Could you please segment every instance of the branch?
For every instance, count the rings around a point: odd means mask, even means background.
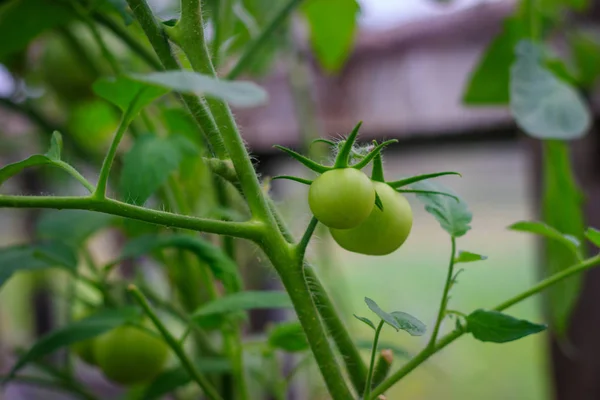
[[[454,265],[454,261],[456,250],[456,240],[453,235],[451,238],[451,253],[448,268],[446,280],[442,297],[436,321],[432,335],[429,342],[429,347],[432,347],[436,342],[440,327],[443,320],[446,314],[446,309],[448,301],[448,296],[452,281]]]
[[[36,208],[69,209],[90,210],[112,215],[119,216],[165,226],[243,238],[251,240],[258,240],[262,235],[263,227],[261,223],[255,221],[239,222],[221,221],[182,215],[136,206],[108,198],[100,200],[89,197],[28,196],[10,196],[0,195],[0,208]]]

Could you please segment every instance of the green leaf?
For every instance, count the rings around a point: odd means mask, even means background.
[[[444,171],[446,172],[441,172],[426,174],[419,175],[401,179],[397,181],[387,182],[386,183],[393,188],[397,189],[417,182],[431,179],[437,177],[451,175],[457,175],[461,177],[463,176],[460,173],[452,171]]]
[[[0,186],[11,177],[19,173],[25,168],[46,165],[50,165],[64,170],[70,173],[69,169],[72,168],[67,164],[61,161],[60,159],[62,147],[62,137],[59,132],[55,131],[52,136],[49,151],[42,155],[39,154],[31,156],[24,160],[4,166],[0,170]]]
[[[120,77],[102,78],[96,81],[92,86],[93,90],[96,94],[120,108],[122,112],[126,112],[134,101],[135,105],[132,110],[132,115],[136,115],[143,108],[168,92],[166,89],[143,83],[124,76],[118,76]]]
[[[469,210],[467,205],[461,198],[457,202],[455,198],[437,194],[421,193],[417,193],[416,196],[424,205],[426,211],[433,215],[440,224],[442,228],[452,236],[457,237],[465,235],[470,228],[470,224],[472,220],[472,214]],[[410,188],[431,192],[442,192],[450,194],[457,197],[453,192],[442,185],[432,181],[425,180],[412,184]]]
[[[128,11],[128,6],[126,0],[100,0],[97,6],[100,10],[106,12],[113,11],[119,14],[125,24],[126,25],[130,25],[133,21],[133,17]]]
[[[547,141],[543,145],[543,186],[542,209],[543,220],[550,226],[563,234],[567,234],[569,238],[583,242],[584,238],[585,224],[583,210],[583,194],[577,183],[572,169],[568,147],[565,142]],[[575,304],[579,294],[583,275],[579,274],[566,279],[554,285],[545,292],[549,301],[550,321],[554,331],[559,335],[565,334],[567,328],[571,311]],[[580,255],[566,241],[548,240],[544,242],[544,250],[542,264],[546,277],[555,274],[579,262]],[[583,254],[583,248],[578,252]]]
[[[212,301],[198,308],[192,315],[193,320],[197,322],[201,322],[203,318],[218,315],[222,315],[255,309],[269,309],[290,308],[294,307],[287,293],[278,291],[247,291],[230,294]]]
[[[117,309],[106,309],[53,331],[39,339],[27,352],[20,357],[7,376],[3,383],[5,383],[12,379],[17,372],[30,362],[37,360],[58,350],[78,342],[93,338],[137,318],[140,314],[137,308],[128,307]]]
[[[533,221],[521,221],[509,226],[509,229],[524,232],[532,233],[556,240],[564,244],[574,252],[577,253],[581,243],[577,238],[571,235],[561,233],[556,229],[543,222]]]
[[[66,24],[75,18],[75,15],[67,5],[62,3],[49,0],[14,0],[9,2],[5,2],[0,8],[0,37],[3,38],[0,48],[0,61],[4,61],[6,57],[25,49],[31,41],[44,32]]]
[[[459,253],[454,259],[454,263],[465,263],[479,261],[485,260],[489,257],[486,256],[466,251],[459,251]]]
[[[183,158],[181,142],[172,137],[162,138],[151,134],[147,134],[137,138],[133,146],[124,157],[119,184],[119,191],[124,201],[131,204],[142,205],[168,180],[169,176],[179,168]]]
[[[424,334],[425,330],[425,325],[420,321],[414,317],[406,313],[397,311],[390,313],[384,311],[371,299],[365,297],[365,302],[371,311],[372,311],[381,318],[384,322],[393,327],[396,331],[403,330],[414,336],[419,336]]]
[[[0,248],[0,289],[12,276],[15,272],[33,271],[57,267],[62,268],[72,273],[76,272],[77,266],[77,254],[76,250],[62,242],[48,242],[37,244],[16,246]]]
[[[175,91],[185,94],[192,94],[200,96],[205,96],[217,98],[226,101],[236,108],[251,107],[262,105],[266,103],[268,99],[268,95],[266,91],[254,83],[246,81],[224,81],[205,75],[190,71],[181,71],[173,71],[157,72],[146,74],[135,74],[130,77],[137,81]]]
[[[469,332],[477,339],[484,342],[504,343],[520,339],[526,336],[544,331],[547,325],[536,324],[525,320],[520,320],[497,311],[488,311],[479,309],[467,316],[467,332]]]
[[[110,215],[84,210],[54,210],[44,212],[38,220],[36,226],[36,234],[39,239],[55,239],[63,241],[70,244],[78,245],[84,242],[92,235],[100,230],[108,227],[115,221],[115,217]]]
[[[487,48],[485,52],[475,68],[472,72],[470,78],[463,95],[463,103],[470,105],[501,105],[508,104],[510,99],[509,93],[510,79],[510,67],[515,60],[514,49],[520,39],[528,35],[527,26],[520,18],[510,17],[505,20],[503,32],[498,35]]]
[[[585,135],[591,126],[591,115],[584,100],[576,90],[565,82],[560,80],[542,65],[543,54],[540,46],[528,40],[521,40],[515,50],[518,60],[511,66],[510,101],[510,109],[519,127],[532,137],[542,139],[557,139],[570,140],[579,138]]]
[[[370,327],[374,330],[376,330],[376,328],[373,322],[369,319],[365,317],[358,316],[355,314],[353,314],[354,317],[360,321],[364,323]]]
[[[395,311],[391,313],[397,322],[400,329],[406,331],[412,336],[422,336],[426,331],[426,325],[416,318],[409,314],[399,311]]]
[[[356,32],[358,27],[357,20],[360,10],[360,6],[356,0],[307,0],[302,4],[301,9],[307,21],[310,34],[310,42],[320,64],[326,71],[335,72],[341,68],[351,53]]]
[[[269,333],[268,342],[271,347],[288,352],[302,352],[309,349],[309,344],[303,329],[299,322],[290,322],[288,323],[278,323]]]
[[[177,389],[193,382],[187,371],[182,367],[176,367],[165,371],[153,379],[151,383],[147,386],[140,397],[135,397],[141,400],[157,400],[161,399],[168,394],[173,392]],[[202,357],[202,359],[195,363],[198,371],[204,374],[221,374],[231,371],[231,366],[229,360],[225,358],[218,358]]]
[[[593,88],[595,84],[600,76],[600,44],[589,35],[581,34],[576,34],[569,37],[570,48],[578,71],[578,80],[583,87],[589,88]]]
[[[196,255],[200,260],[206,263],[215,277],[223,282],[226,288],[230,291],[240,290],[241,284],[241,278],[236,263],[224,253],[222,249],[199,237],[185,234],[174,234],[170,235],[146,235],[138,237],[128,242],[123,249],[120,258],[120,260],[137,257],[164,248],[173,247],[190,251]]]
[[[586,230],[585,234],[586,238],[591,242],[598,247],[600,247],[600,231],[592,227],[590,227]]]

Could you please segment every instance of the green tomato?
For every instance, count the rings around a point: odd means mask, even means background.
[[[404,196],[385,183],[372,182],[383,206],[383,211],[375,206],[367,219],[355,228],[349,229],[329,229],[336,242],[345,249],[354,252],[369,255],[383,255],[390,254],[401,246],[406,240],[412,228],[413,216],[410,205]]]
[[[164,341],[135,326],[124,325],[102,335],[95,340],[94,353],[97,364],[108,379],[122,385],[132,385],[150,381],[162,371],[168,358],[169,348]]]
[[[71,350],[82,360],[88,364],[92,365],[96,365],[95,355],[94,352],[95,338],[74,343],[71,347]],[[92,311],[90,310],[85,310],[76,313],[73,318],[74,322],[80,320],[90,315]]]
[[[368,217],[374,207],[375,199],[375,191],[371,180],[359,170],[351,168],[342,168],[325,172],[312,183],[309,190],[309,205],[312,212],[319,221],[330,228],[345,229],[356,227]]]
[[[84,147],[91,151],[103,152],[108,146],[119,123],[119,116],[116,110],[108,102],[98,99],[92,99],[76,104],[71,108],[67,123],[67,127],[74,140]]]

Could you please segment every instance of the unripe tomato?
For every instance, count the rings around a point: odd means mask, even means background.
[[[167,360],[169,348],[164,341],[134,326],[124,325],[104,334],[96,339],[94,347],[94,353],[97,364],[107,378],[122,385],[131,385],[146,382],[157,376],[163,369]]]
[[[99,99],[91,99],[72,106],[70,112],[67,123],[68,129],[74,140],[78,142],[80,146],[84,147],[91,151],[95,151],[101,153],[108,147],[115,131],[119,124],[119,116],[117,111],[106,101]]]
[[[325,172],[312,183],[309,190],[309,205],[312,212],[319,221],[330,228],[346,229],[356,227],[368,217],[374,207],[375,199],[375,191],[371,180],[361,171],[351,168],[342,168]]]
[[[411,208],[405,197],[386,184],[379,182],[372,182],[383,206],[383,211],[375,206],[367,219],[355,228],[347,229],[329,229],[336,242],[345,249],[354,252],[369,255],[385,255],[391,253],[400,247],[408,237],[412,227],[413,217]]]
[[[72,351],[82,360],[88,364],[92,365],[96,365],[96,362],[94,352],[94,348],[95,338],[74,343],[71,347]],[[86,317],[90,314],[91,310],[85,310],[76,313],[73,317],[73,320],[76,321],[82,319]]]

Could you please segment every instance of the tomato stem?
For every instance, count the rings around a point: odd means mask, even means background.
[[[429,342],[428,347],[432,347],[435,345],[441,324],[443,320],[446,315],[446,310],[448,302],[448,296],[450,289],[452,281],[454,267],[454,263],[456,250],[456,240],[454,236],[451,236],[451,254],[447,272],[447,275],[443,293],[434,329]]]
[[[379,339],[380,334],[385,322],[384,320],[381,320],[376,329],[372,347],[370,362],[367,377],[366,384],[364,392],[363,399],[368,399],[370,395],[374,368],[375,364],[375,360],[377,352],[377,347]]]

